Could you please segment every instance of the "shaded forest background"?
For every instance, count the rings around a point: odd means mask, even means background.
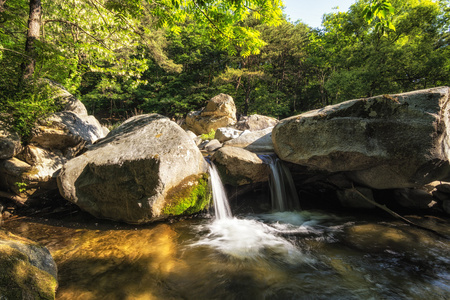
[[[95,115],[104,123],[113,124],[134,114],[155,112],[177,119],[184,118],[188,112],[202,107],[208,99],[220,93],[227,93],[234,98],[239,114],[247,115],[255,113],[281,118],[351,99],[381,94],[396,93],[450,84],[450,2],[446,0],[391,0],[395,13],[387,17],[396,29],[379,30],[364,18],[363,10],[369,1],[359,0],[345,12],[337,12],[324,15],[322,28],[311,28],[300,22],[292,22],[284,17],[275,27],[264,23],[258,13],[253,13],[245,20],[240,22],[246,37],[260,38],[255,43],[260,50],[246,48],[245,43],[237,42],[230,48],[218,36],[208,33],[212,23],[196,21],[188,16],[175,15],[171,20],[148,1],[137,9],[128,8],[123,4],[136,5],[136,1],[75,0],[42,1],[43,8],[39,40],[35,42],[36,64],[33,79],[45,78],[58,82],[83,102],[90,113]],[[29,9],[27,1],[0,0],[0,112],[22,112],[13,114],[17,126],[27,122],[26,118],[35,118],[53,109],[54,104],[43,86],[24,87],[21,83],[21,65],[29,59],[24,51]]]

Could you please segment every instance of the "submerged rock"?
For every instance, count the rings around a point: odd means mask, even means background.
[[[110,219],[132,223],[144,223],[167,218],[173,215],[190,214],[200,211],[205,207],[209,200],[209,195],[207,187],[207,165],[201,153],[193,141],[183,129],[167,118],[157,114],[150,114],[133,117],[111,132],[82,155],[71,160],[64,165],[58,178],[59,189],[64,198],[97,217]]]
[[[52,257],[47,249],[29,240],[17,236],[0,229],[0,298],[5,299],[55,299],[55,294],[57,286],[57,267]]]
[[[199,111],[190,112],[186,118],[186,126],[196,134],[208,133],[212,130],[215,130],[221,127],[225,127],[236,124],[236,108],[232,97],[225,94],[219,94],[208,101],[208,102],[205,108]]]
[[[441,87],[395,95],[385,95],[364,99],[352,100],[282,120],[274,129],[272,137],[275,151],[282,160],[305,166],[315,170],[321,170],[329,172],[345,172],[353,181],[366,186],[379,189],[418,187],[435,180],[445,179],[450,176],[450,152],[449,87]]]

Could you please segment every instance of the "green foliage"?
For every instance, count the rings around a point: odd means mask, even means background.
[[[23,90],[19,91],[12,95],[3,95],[7,97],[2,99],[2,104],[0,107],[0,113],[3,113],[11,117],[6,120],[21,137],[22,141],[26,143],[29,139],[32,131],[37,121],[45,118],[51,114],[61,109],[61,104],[54,98],[52,89],[46,82],[38,84],[33,84],[23,87]]]
[[[389,16],[393,15],[395,14],[395,10],[391,3],[387,0],[376,0],[367,5],[366,5],[363,11],[363,15],[366,22],[370,24],[370,23],[375,22],[375,31],[381,32],[382,36],[386,33],[387,29],[395,31],[395,27],[393,23],[389,20]]]
[[[324,15],[322,29],[312,29],[301,23],[293,24],[280,18],[280,0],[213,0],[195,1],[167,0],[146,1],[136,0],[104,0],[54,1],[42,0],[43,10],[41,41],[36,41],[37,62],[35,79],[45,77],[61,83],[84,102],[89,112],[95,114],[103,123],[114,124],[135,114],[156,112],[178,120],[183,119],[188,112],[205,106],[206,101],[219,93],[227,93],[234,98],[239,114],[258,113],[280,118],[350,99],[450,84],[450,6],[448,0],[358,0],[345,12],[336,12]],[[28,12],[27,2],[16,0],[7,0],[4,11],[0,13],[0,97],[1,111],[15,112],[15,125],[26,137],[34,120],[33,111],[51,113],[53,105],[49,97],[33,88],[25,91],[18,86],[21,64],[28,59],[23,53]]]
[[[215,136],[215,130],[211,129],[211,131],[210,132],[206,134],[202,134],[200,137],[203,141],[208,140],[213,140]]]
[[[28,184],[27,186],[27,183],[23,182],[16,182],[15,184],[17,187],[19,192],[22,193],[26,192]]]

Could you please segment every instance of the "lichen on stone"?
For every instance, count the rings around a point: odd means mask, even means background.
[[[211,195],[208,183],[208,174],[203,174],[199,176],[192,175],[188,177],[175,187],[171,188],[168,192],[166,198],[166,204],[162,211],[164,215],[170,215],[174,216],[183,215],[190,215],[202,211],[209,203],[211,199]]]

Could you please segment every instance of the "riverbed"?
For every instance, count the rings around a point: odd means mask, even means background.
[[[38,242],[49,249],[58,266],[59,286],[57,292],[57,299],[233,299],[446,299],[450,299],[450,244],[449,240],[390,218],[372,214],[352,215],[315,211],[279,212],[260,214],[243,214],[220,220],[205,216],[169,223],[159,223],[142,226],[136,226],[96,219],[82,212],[67,212],[8,220],[3,227],[7,230]],[[445,235],[450,235],[449,219],[434,216],[408,217]]]

